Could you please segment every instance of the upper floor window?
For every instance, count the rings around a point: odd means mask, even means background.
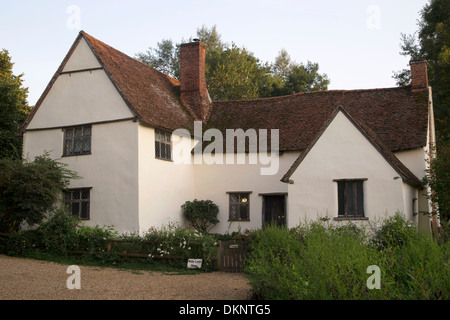
[[[360,218],[364,217],[364,201],[363,182],[367,179],[342,179],[340,180],[334,180],[338,186],[338,218]]]
[[[65,128],[64,131],[64,147],[63,156],[70,156],[87,154],[91,154],[91,141],[92,125],[86,125],[84,126],[80,126]]]
[[[157,130],[155,128],[155,157],[161,159],[168,160],[172,160],[171,149],[171,134],[163,131]]]

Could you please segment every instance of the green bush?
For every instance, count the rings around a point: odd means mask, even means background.
[[[0,159],[0,232],[8,232],[19,231],[22,223],[24,222],[31,226],[41,223],[47,213],[52,212],[59,196],[70,180],[77,178],[76,173],[67,169],[65,164],[60,163],[49,158],[48,153],[35,158],[33,162],[29,162],[18,159]]]
[[[364,229],[351,224],[344,226],[336,226],[323,221],[304,223],[293,229],[280,228],[273,226],[252,233],[249,243],[250,247],[249,255],[246,261],[246,271],[249,275],[255,294],[254,298],[271,299],[312,299],[316,300],[339,299],[449,299],[450,295],[449,269],[450,259],[449,242],[438,243],[432,236],[418,232],[416,228],[412,229],[404,217],[399,214],[387,220],[373,237]],[[381,289],[368,289],[367,282],[371,274],[368,266],[378,266],[381,273],[380,281]]]
[[[375,230],[375,235],[373,238],[373,243],[380,248],[396,247],[405,244],[410,238],[415,236],[418,231],[416,226],[406,219],[406,217],[401,212],[396,212],[393,216],[388,218],[384,220],[381,226],[378,230]]]
[[[216,204],[209,200],[198,200],[196,199],[192,201],[186,201],[181,207],[186,218],[192,226],[194,228],[199,231],[206,233],[220,221],[217,218],[219,208]]]
[[[391,297],[395,299],[418,299],[435,300],[439,299],[446,300],[450,299],[450,242],[446,242],[440,243],[429,234],[421,232],[417,232],[400,246],[388,248],[384,250],[389,253],[390,268],[387,270],[395,281],[395,285],[392,289]]]

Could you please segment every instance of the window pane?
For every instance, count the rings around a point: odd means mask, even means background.
[[[159,157],[158,158],[161,156],[160,153],[160,142],[156,141],[155,142],[155,157]]]
[[[74,129],[75,131],[75,137],[80,137],[82,134],[82,127],[78,127]]]
[[[68,139],[66,140],[65,141],[65,155],[71,155],[73,152],[73,141],[72,139]]]
[[[72,191],[72,199],[76,200],[80,199],[80,191]]]
[[[81,205],[81,209],[80,218],[84,219],[88,219],[89,217],[89,202],[82,202]]]
[[[83,128],[83,136],[90,136],[91,134],[91,128],[90,126],[86,126],[84,127]]]
[[[240,199],[239,194],[231,193],[230,196],[230,202],[233,203],[237,203],[241,200],[238,199]]]
[[[364,216],[364,206],[363,187],[363,181],[359,181],[356,183],[357,187],[356,194],[357,194],[356,198],[357,202],[357,215],[360,216]]]
[[[356,215],[355,214],[355,210],[354,191],[354,182],[352,181],[347,181],[346,199],[347,203],[347,215],[352,216]]]
[[[230,209],[229,220],[238,220],[239,216],[238,218],[238,213],[239,205],[232,204],[231,206],[230,204]]]
[[[161,158],[166,158],[166,151],[165,144],[163,143],[161,143],[161,151],[160,149],[161,154]]]
[[[73,129],[66,129],[65,132],[65,137],[70,138],[68,137],[73,137]]]
[[[338,215],[344,216],[345,214],[345,182],[341,181],[339,181],[338,184]]]
[[[84,137],[83,140],[82,149],[83,153],[88,152],[90,152],[91,142],[90,137]]]
[[[71,210],[73,215],[78,216],[79,216],[80,207],[80,203],[78,202],[72,202],[71,209],[73,210]]]
[[[166,159],[171,160],[171,148],[170,144],[166,144]]]
[[[80,153],[82,148],[82,139],[80,138],[75,138],[74,141],[74,145],[73,152],[76,153]]]
[[[249,218],[249,208],[248,204],[242,204],[241,202],[240,209],[240,220],[248,220]]]
[[[89,199],[89,190],[82,190],[81,193],[81,198],[84,199]]]

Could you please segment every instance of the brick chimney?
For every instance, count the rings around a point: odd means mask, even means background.
[[[413,92],[423,90],[428,88],[427,64],[427,60],[411,60],[409,64],[410,64],[411,72],[411,83],[412,87],[411,89]]]
[[[212,104],[206,87],[205,64],[205,47],[197,38],[193,42],[182,44],[180,50],[180,93],[182,103],[187,107],[197,120],[206,121],[209,115],[210,109]]]

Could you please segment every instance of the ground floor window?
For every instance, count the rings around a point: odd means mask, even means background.
[[[368,179],[341,179],[333,181],[337,182],[338,192],[338,218],[345,218],[364,217],[364,201],[363,182]]]
[[[76,189],[69,189],[64,191],[64,202],[70,213],[84,220],[90,219],[90,192],[91,188],[78,188]]]
[[[250,205],[250,192],[229,192],[229,221],[249,221],[250,219],[249,211]]]

